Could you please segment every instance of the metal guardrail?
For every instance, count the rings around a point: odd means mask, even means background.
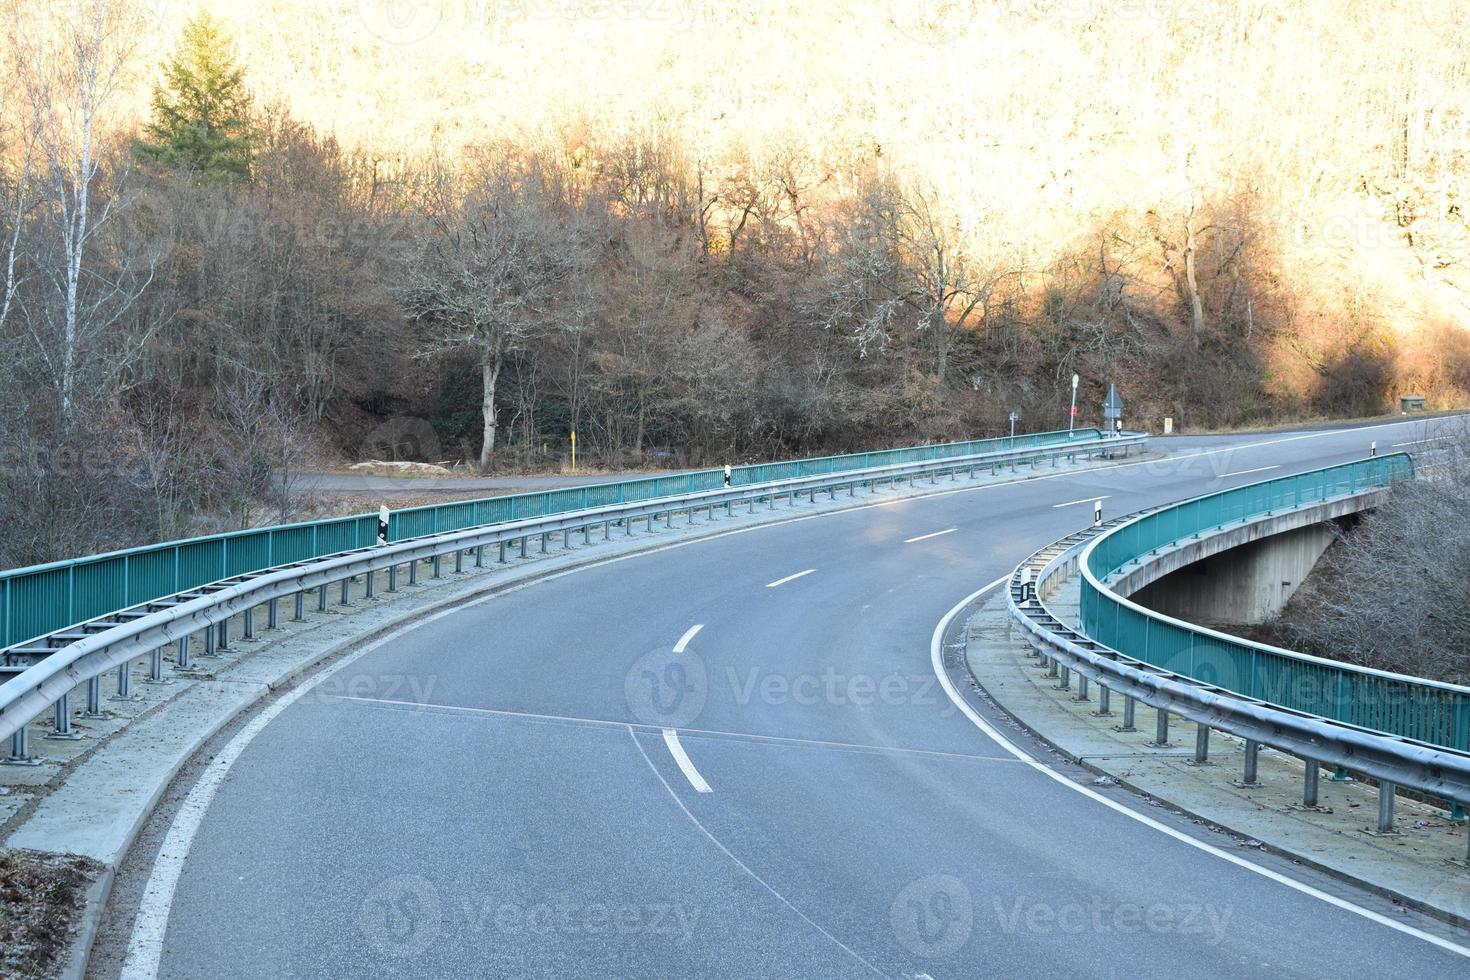
[[[1185,622],[1144,607],[1114,592],[1105,583],[1132,563],[1221,528],[1413,478],[1414,464],[1405,453],[1373,458],[1224,491],[1161,509],[1099,536],[1082,555],[1081,622],[1087,636],[1140,660],[1266,702],[1344,723],[1458,751],[1470,751],[1470,688],[1351,665],[1244,639]]]
[[[376,544],[378,515],[370,514],[219,534],[0,572],[0,647],[18,644],[107,613],[228,578]],[[723,470],[705,470],[671,476],[647,478],[397,510],[390,517],[389,542],[493,523],[539,517],[602,506],[688,494],[723,487]],[[749,486],[780,480],[996,452],[1093,441],[1102,437],[1098,429],[1079,429],[1072,433],[1064,431],[737,467],[732,468],[731,486]]]
[[[1147,435],[1128,433],[1118,436],[873,467],[854,471],[725,488],[644,501],[612,504],[565,513],[455,530],[283,565],[188,589],[98,617],[4,651],[6,666],[0,666],[0,711],[0,738],[11,737],[10,761],[27,761],[26,724],[53,708],[57,735],[70,733],[70,693],[85,684],[88,714],[100,713],[101,678],[108,670],[118,669],[118,692],[127,696],[133,660],[150,655],[152,678],[162,677],[164,647],[177,643],[177,668],[190,668],[191,637],[201,633],[206,654],[228,643],[228,622],[242,614],[245,634],[252,634],[254,611],[265,606],[270,627],[277,623],[280,599],[294,598],[294,618],[303,618],[307,594],[315,592],[318,610],[327,609],[329,585],[341,584],[341,604],[347,603],[349,582],[362,576],[367,596],[373,595],[376,575],[386,572],[388,592],[396,589],[400,569],[407,569],[410,583],[416,581],[420,564],[430,560],[437,575],[441,558],[452,555],[459,571],[467,555],[483,566],[486,546],[498,548],[498,561],[506,561],[509,548],[518,547],[524,557],[530,540],[539,537],[543,551],[550,536],[560,532],[565,547],[576,530],[589,542],[592,529],[601,529],[606,539],[616,526],[631,536],[635,521],[646,520],[649,531],[660,517],[670,526],[678,514],[731,512],[736,502],[754,506],[789,499],[793,505],[805,495],[815,502],[815,493],[868,488],[924,477],[976,475],[980,470],[1039,463],[1082,454],[1124,452],[1147,445]]]
[[[1396,791],[1401,785],[1460,806],[1470,805],[1470,753],[1316,714],[1193,677],[1131,655],[1103,641],[1088,628],[1071,629],[1049,610],[1044,602],[1056,576],[1074,568],[1082,568],[1086,590],[1087,561],[1108,538],[1155,518],[1171,521],[1166,506],[1126,517],[1073,535],[1037,552],[1014,571],[1006,601],[1013,621],[1019,625],[1029,644],[1064,688],[1071,688],[1071,674],[1077,674],[1079,700],[1089,700],[1088,682],[1098,685],[1098,716],[1111,716],[1111,696],[1118,693],[1124,700],[1121,731],[1133,731],[1137,702],[1157,709],[1155,744],[1167,743],[1169,714],[1176,714],[1197,723],[1195,758],[1201,763],[1207,760],[1210,729],[1219,729],[1245,739],[1244,785],[1256,784],[1258,752],[1264,744],[1305,760],[1303,803],[1306,808],[1316,808],[1320,765],[1349,769],[1377,780],[1380,788],[1379,831],[1392,832]],[[1349,484],[1345,496],[1352,497],[1369,488]],[[1245,514],[1244,521],[1269,519],[1265,513]],[[1311,661],[1320,659],[1269,648],[1276,652]],[[1304,508],[1324,503],[1320,499],[1301,503]],[[1167,541],[1156,541],[1155,549],[1165,548]],[[1434,682],[1401,678],[1438,687]]]

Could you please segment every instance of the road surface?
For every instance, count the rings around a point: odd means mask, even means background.
[[[990,723],[1041,760],[1029,765],[957,707],[935,675],[937,627],[968,596],[1007,573],[1031,551],[1089,522],[1097,498],[1108,515],[1359,457],[1422,438],[1423,422],[1390,427],[1170,440],[1171,459],[1018,484],[965,490],[755,528],[588,568],[482,601],[393,637],[340,668],[330,689],[276,705],[169,854],[178,878],[148,898],[155,915],[136,924],[130,969],[167,977],[594,977],[1463,976],[1467,937],[1194,826],[1057,762],[998,719]]]

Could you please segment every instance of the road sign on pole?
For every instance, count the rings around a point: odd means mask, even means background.
[[[1109,421],[1108,429],[1116,433],[1121,427],[1120,422],[1123,409],[1123,403],[1114,386],[1110,382],[1108,394],[1105,400],[1103,413],[1105,418]]]
[[[1009,414],[1010,430],[1010,436],[1012,440],[1014,440],[1015,434],[1015,427],[1019,417],[1018,412],[1013,411]]]

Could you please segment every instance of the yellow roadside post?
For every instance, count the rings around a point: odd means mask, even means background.
[[[573,430],[570,435],[571,449],[571,468],[572,472],[576,472],[576,440],[577,442],[576,432]]]

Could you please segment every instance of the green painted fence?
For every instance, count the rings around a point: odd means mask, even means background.
[[[101,615],[245,573],[373,545],[377,538],[376,514],[226,533],[0,572],[0,646],[14,646]],[[605,505],[646,500],[719,488],[723,483],[723,470],[703,471],[405,509],[391,514],[389,539],[395,541],[493,523],[532,518]],[[1098,429],[1079,429],[1072,433],[1064,431],[737,467],[732,469],[732,485],[738,486],[894,464],[1099,439]]]
[[[1460,750],[1470,749],[1470,689],[1357,667],[1244,640],[1175,620],[1124,602],[1107,588],[1099,589],[1084,577],[1081,588],[1081,624],[1086,635],[1132,658],[1263,701],[1372,730]],[[1087,557],[1088,569],[1101,583],[1114,572],[1154,550],[1247,519],[1306,504],[1340,497],[1414,478],[1413,460],[1406,454],[1395,454],[1263,482],[1185,501],[1143,517],[1099,538]]]

